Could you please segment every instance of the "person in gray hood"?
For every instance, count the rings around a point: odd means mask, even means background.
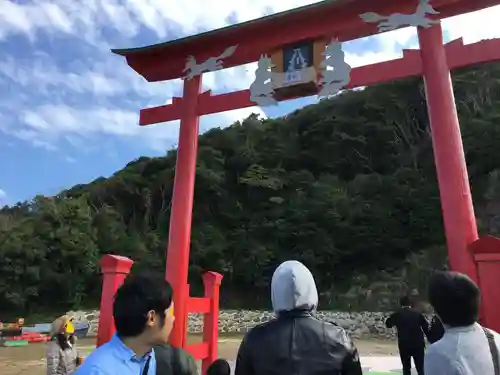
[[[362,375],[362,371],[357,350],[346,332],[340,327],[334,324],[318,320],[313,316],[318,305],[318,294],[313,276],[309,270],[301,263],[297,261],[286,261],[277,268],[273,275],[271,285],[271,297],[276,319],[258,326],[249,331],[244,338],[239,348],[234,375]]]

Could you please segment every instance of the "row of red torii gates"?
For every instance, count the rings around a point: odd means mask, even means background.
[[[500,293],[496,290],[500,282],[500,240],[489,236],[479,238],[474,212],[459,125],[449,70],[477,64],[500,60],[500,39],[491,39],[467,45],[460,38],[444,45],[441,25],[437,21],[432,27],[418,27],[419,50],[403,50],[402,58],[355,68],[351,71],[349,84],[345,88],[361,87],[413,76],[423,76],[438,179],[449,260],[452,269],[465,273],[479,283],[483,294],[482,323],[500,332]],[[315,4],[229,27],[157,45],[113,52],[126,58],[128,65],[150,82],[182,78],[187,56],[194,55],[199,62],[218,55],[229,46],[238,46],[234,54],[224,58],[224,69],[256,61],[262,53],[273,54],[299,42],[327,41],[333,37],[342,42],[373,35],[378,32],[376,25],[364,22],[358,15],[368,11],[380,14],[412,14],[419,0],[388,0],[375,2],[368,0],[327,0]],[[203,369],[217,357],[218,299],[222,276],[213,272],[204,274],[205,298],[189,297],[188,273],[189,253],[199,125],[200,116],[236,109],[255,106],[248,89],[214,96],[210,91],[202,92],[201,74],[184,80],[183,98],[174,97],[171,104],[140,110],[140,126],[181,119],[167,256],[166,277],[173,286],[176,319],[171,338],[171,345],[188,348],[197,359],[203,359]],[[126,258],[108,255],[101,261],[104,278],[98,341],[99,345],[109,340],[114,330],[111,307],[113,295],[128,273],[133,262]],[[479,10],[499,4],[500,0],[432,0],[432,6],[440,14],[434,20]],[[188,346],[186,340],[188,312],[200,312],[205,314],[204,343]],[[305,95],[293,93],[282,100]]]

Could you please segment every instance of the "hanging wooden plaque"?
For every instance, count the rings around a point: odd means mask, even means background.
[[[316,94],[318,91],[318,79],[320,75],[320,70],[319,66],[323,58],[322,53],[324,52],[326,43],[323,39],[316,41],[304,41],[290,45],[285,46],[271,55],[272,65],[272,81],[275,92],[274,97],[279,100]]]

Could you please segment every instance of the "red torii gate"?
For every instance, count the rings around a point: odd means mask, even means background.
[[[422,75],[425,82],[426,94],[443,214],[447,245],[451,268],[465,273],[480,283],[483,290],[483,321],[490,327],[500,332],[500,293],[494,291],[500,280],[500,240],[489,237],[479,241],[449,69],[500,60],[500,40],[496,39],[465,45],[460,38],[444,46],[441,26],[438,24],[428,28],[418,28],[419,50],[405,50],[402,58],[352,69],[350,82],[345,88],[360,87],[407,77]],[[200,62],[216,56],[229,46],[238,46],[235,53],[223,59],[224,69],[256,61],[264,53],[272,53],[297,42],[326,40],[335,37],[341,42],[377,34],[377,25],[364,22],[359,15],[368,12],[389,15],[394,13],[413,14],[418,0],[388,0],[375,2],[368,0],[327,0],[322,2],[237,25],[161,44],[140,48],[112,51],[125,57],[129,66],[150,82],[182,78],[187,56],[192,55]],[[256,105],[251,101],[249,89],[220,95],[201,91],[201,75],[185,80],[183,98],[173,98],[172,104],[140,110],[140,126],[181,119],[167,258],[166,276],[175,289],[176,322],[171,338],[172,345],[185,346],[189,288],[187,281],[199,122],[199,116]],[[431,0],[433,8],[438,12],[441,19],[482,9],[499,4],[500,0]],[[210,342],[210,347],[215,350],[217,342]]]

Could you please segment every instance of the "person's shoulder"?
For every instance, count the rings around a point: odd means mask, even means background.
[[[98,374],[107,374],[107,364],[111,363],[109,361],[114,359],[114,349],[110,343],[107,343],[93,350],[84,360],[82,364],[79,368],[79,370],[84,368],[85,372],[79,373],[77,375]],[[92,372],[86,372],[91,369],[92,369]]]
[[[113,356],[113,354],[115,350],[111,342],[107,342],[93,350],[89,356],[86,358],[90,359],[95,358],[100,358],[109,356]]]
[[[72,375],[112,375],[112,372],[104,366],[103,366],[98,362],[88,361],[84,361],[75,371]]]
[[[430,318],[427,316],[426,316],[425,312],[424,312],[420,310],[416,309],[414,310],[416,314],[420,317],[422,317],[429,321],[433,319],[431,318]]]
[[[429,345],[426,349],[425,354],[428,355],[432,355],[439,354],[442,350],[442,346],[443,346],[441,342],[443,340],[440,340],[436,342]]]
[[[401,308],[390,313],[387,319],[389,319],[393,321],[393,323],[396,323],[396,320],[398,320],[400,315],[401,315]]]
[[[500,347],[500,334],[497,332],[493,330],[489,329],[488,329],[492,334],[494,338],[494,340],[497,346]]]
[[[442,339],[428,346],[425,352],[426,359],[439,360],[450,360],[458,351],[456,343],[449,339],[443,337]]]
[[[416,319],[421,320],[422,318],[426,320],[427,322],[427,319],[424,314],[420,311],[415,309],[411,309],[412,313],[412,314],[415,318]]]
[[[157,365],[157,373],[172,372],[176,374],[197,374],[196,364],[193,356],[186,350],[182,348],[174,347],[168,344],[163,345],[158,345],[153,348],[153,351]]]
[[[244,337],[248,339],[248,338],[252,338],[259,335],[264,333],[274,328],[277,323],[278,325],[278,319],[274,318],[266,322],[262,323],[261,323],[251,328],[246,332]]]
[[[424,360],[425,362],[426,368],[442,368],[444,364],[445,364],[450,362],[444,350],[442,350],[442,345],[440,345],[440,341],[432,344],[426,349],[425,354]]]
[[[428,346],[426,350],[426,357],[431,358],[437,359],[444,358],[452,358],[459,350],[459,345],[460,341],[457,337],[448,335],[445,334],[441,339],[435,342]]]
[[[315,319],[327,324],[328,325],[334,326],[337,327],[341,327],[335,320],[326,318],[327,319],[318,319],[316,316]]]
[[[334,345],[340,344],[348,348],[353,346],[351,338],[347,331],[335,321],[331,319],[319,319],[316,317],[312,317],[308,319],[310,329],[312,329],[325,340],[336,344]]]
[[[245,334],[243,340],[244,343],[247,344],[254,342],[255,340],[259,341],[261,337],[266,337],[275,333],[277,326],[284,324],[289,324],[285,321],[274,318],[266,322],[261,323],[249,329]],[[292,320],[288,321],[292,323]]]
[[[337,332],[342,333],[342,332],[345,333],[346,332],[344,328],[341,327],[338,323],[333,320],[330,319],[322,320],[315,318],[313,318],[317,321],[323,326],[325,330]]]
[[[470,372],[466,372],[460,360],[460,356],[457,356],[457,352],[451,352],[447,346],[447,342],[442,340],[430,345],[426,350],[424,359],[425,369],[425,373],[442,374],[464,374]]]
[[[170,357],[174,356],[187,358],[191,358],[192,356],[188,351],[182,348],[176,347],[174,347],[168,344],[163,344],[165,345],[158,345],[153,348],[154,354],[156,358],[165,357]]]
[[[326,334],[325,336],[326,338],[341,344],[348,347],[353,346],[352,341],[350,336],[347,331],[335,322],[331,321],[322,321],[323,329]]]

